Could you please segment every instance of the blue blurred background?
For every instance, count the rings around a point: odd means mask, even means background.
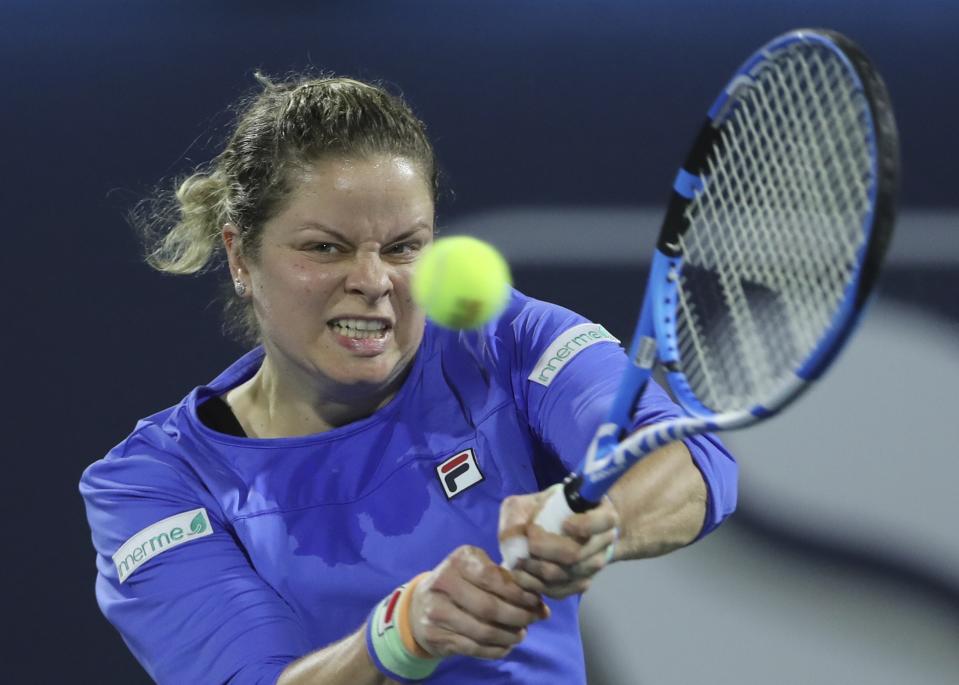
[[[402,91],[431,129],[447,182],[438,220],[446,232],[469,231],[496,241],[513,261],[518,288],[580,311],[627,339],[644,280],[643,263],[673,175],[706,108],[733,68],[763,41],[791,28],[821,26],[840,30],[859,42],[882,70],[894,100],[901,133],[903,168],[900,223],[880,297],[836,372],[789,414],[758,430],[728,438],[743,465],[741,512],[710,539],[666,558],[613,567],[583,601],[591,684],[649,683],[959,683],[959,460],[959,354],[959,208],[954,169],[959,152],[954,113],[959,110],[959,4],[951,1],[565,0],[250,2],[160,2],[5,0],[0,7],[0,77],[4,208],[7,213],[3,263],[8,385],[3,520],[5,594],[13,604],[4,641],[4,681],[134,683],[148,680],[94,605],[94,556],[76,484],[82,470],[128,433],[138,418],[170,404],[216,373],[243,350],[222,337],[215,293],[221,275],[173,280],[146,269],[123,214],[155,186],[214,156],[227,133],[231,103],[254,87],[254,68],[276,75],[309,67],[386,82]]]

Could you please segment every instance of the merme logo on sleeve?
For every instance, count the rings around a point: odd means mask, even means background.
[[[584,323],[573,327],[565,331],[543,352],[527,379],[544,386],[549,386],[555,377],[564,366],[582,350],[595,344],[603,342],[612,342],[617,344],[621,342],[613,336],[601,325],[593,323]]]
[[[206,509],[201,507],[166,518],[143,529],[127,540],[112,557],[117,570],[120,583],[122,583],[141,566],[146,562],[164,552],[183,543],[211,535],[212,529]]]

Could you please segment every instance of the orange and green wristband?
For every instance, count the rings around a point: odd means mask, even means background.
[[[367,623],[366,638],[368,652],[376,668],[392,679],[404,683],[416,683],[430,676],[436,668],[441,660],[425,651],[415,640],[412,634],[409,616],[410,604],[415,587],[428,573],[422,573],[395,590],[375,607]]]

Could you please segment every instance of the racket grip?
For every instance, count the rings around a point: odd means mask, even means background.
[[[569,507],[564,489],[564,485],[560,483],[551,487],[548,496],[536,517],[534,523],[550,533],[561,534],[563,522],[574,513]],[[522,535],[515,535],[500,541],[500,551],[503,559],[502,566],[509,570],[515,569],[518,561],[529,557],[528,539]]]
[[[550,533],[561,534],[563,522],[574,513],[568,503],[564,485],[560,483],[551,488],[551,492],[537,516],[534,523]]]
[[[529,557],[528,541],[525,536],[514,536],[500,541],[500,551],[503,559],[501,566],[508,570],[515,569],[519,560],[524,559]]]

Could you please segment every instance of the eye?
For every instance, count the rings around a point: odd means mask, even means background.
[[[417,241],[410,241],[393,244],[387,248],[387,254],[403,257],[411,257],[416,255],[421,248],[421,244]]]
[[[332,243],[322,242],[320,243],[313,243],[307,246],[306,249],[313,252],[317,252],[323,254],[334,254],[342,251],[338,245]]]

